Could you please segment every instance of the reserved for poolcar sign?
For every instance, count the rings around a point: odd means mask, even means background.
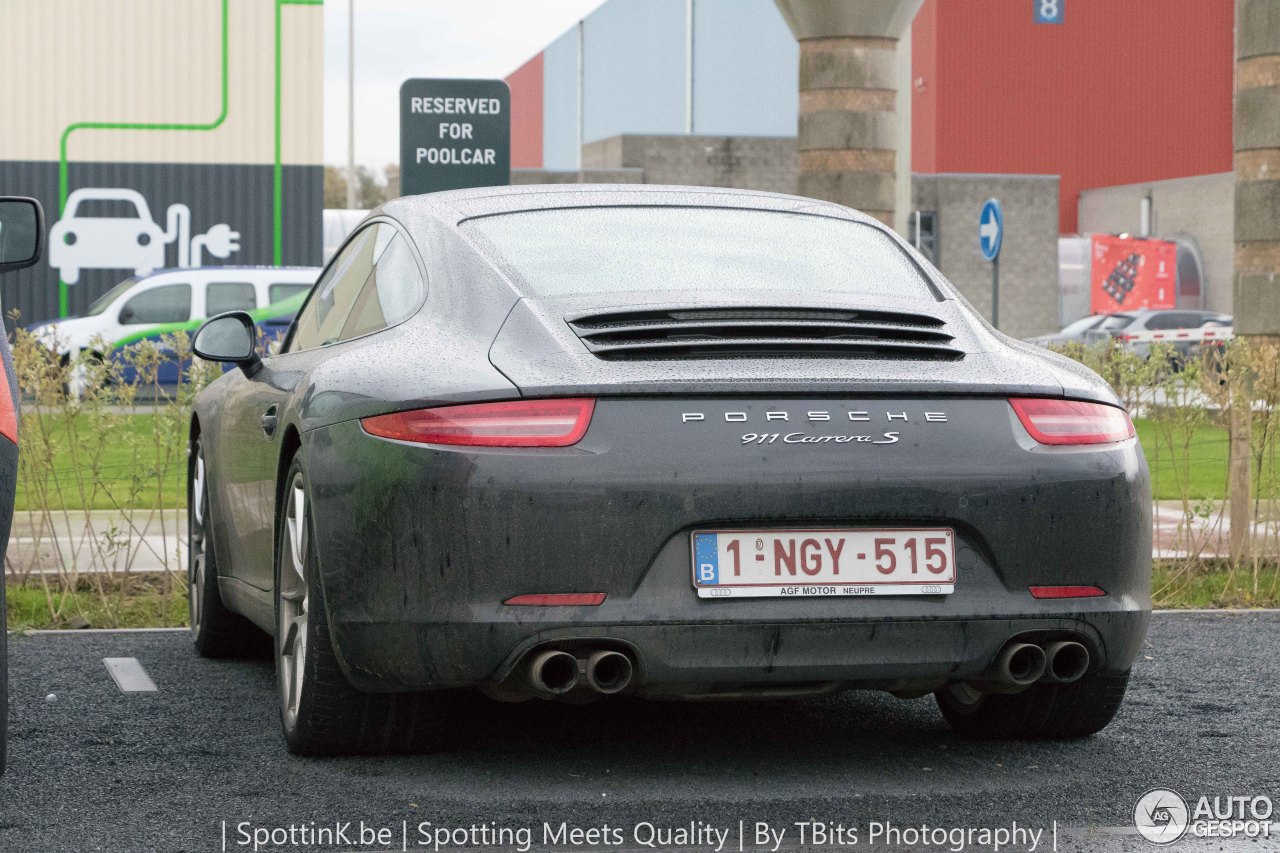
[[[409,195],[463,188],[507,185],[510,181],[510,93],[506,82],[499,80],[411,79],[403,83],[400,91],[401,195]]]

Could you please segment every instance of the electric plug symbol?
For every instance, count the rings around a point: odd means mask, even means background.
[[[200,266],[202,259],[202,252],[206,250],[212,255],[221,259],[225,259],[240,249],[240,232],[232,230],[226,223],[218,223],[206,232],[191,239],[191,255],[193,265]]]
[[[220,223],[209,229],[204,236],[205,240],[205,247],[213,256],[224,259],[240,249],[239,239],[240,233],[232,230],[226,223]]]

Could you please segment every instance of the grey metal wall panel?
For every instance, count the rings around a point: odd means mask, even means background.
[[[164,230],[171,205],[185,205],[189,211],[189,237],[195,237],[222,223],[238,233],[239,248],[223,259],[204,254],[203,264],[272,265],[274,252],[272,165],[106,163],[74,162],[69,165],[69,185],[72,191],[83,188],[125,188],[142,193],[153,221]],[[281,259],[284,265],[320,265],[321,257],[322,166],[283,165]],[[0,297],[7,326],[9,312],[17,308],[23,325],[58,317],[59,272],[47,260],[35,267],[0,277]],[[34,196],[44,204],[49,227],[58,222],[58,162],[6,161],[0,163],[0,193]],[[70,314],[78,314],[106,290],[135,272],[131,269],[96,269],[86,267],[68,291]],[[178,260],[176,244],[164,247],[164,265],[175,266]]]
[[[693,0],[694,37],[693,48],[693,132],[700,135],[795,136],[798,110],[798,45],[773,0]]]
[[[543,168],[551,170],[575,170],[579,168],[580,150],[578,134],[578,31],[576,25],[549,45],[544,52],[543,148]]]
[[[685,132],[686,42],[686,0],[611,0],[584,21],[584,95],[583,142],[589,142],[624,133],[675,134]]]

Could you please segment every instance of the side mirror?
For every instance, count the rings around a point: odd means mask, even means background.
[[[243,311],[233,311],[216,316],[205,322],[198,331],[193,342],[193,349],[196,355],[209,361],[234,363],[247,375],[253,375],[261,361],[256,346],[256,326],[251,316]]]
[[[40,261],[44,246],[44,219],[42,207],[36,199],[22,197],[0,197],[0,273],[32,266]]]

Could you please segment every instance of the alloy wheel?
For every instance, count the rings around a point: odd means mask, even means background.
[[[309,600],[306,573],[307,550],[309,546],[308,508],[303,477],[300,472],[295,475],[288,488],[284,535],[279,576],[277,620],[277,649],[282,708],[286,724],[292,727],[297,721],[305,671]]]
[[[207,498],[206,491],[205,462],[202,448],[198,445],[193,468],[192,489],[189,503],[188,538],[188,591],[190,626],[193,635],[199,635],[204,615],[204,590],[206,566],[206,533],[204,529],[204,505]]]

